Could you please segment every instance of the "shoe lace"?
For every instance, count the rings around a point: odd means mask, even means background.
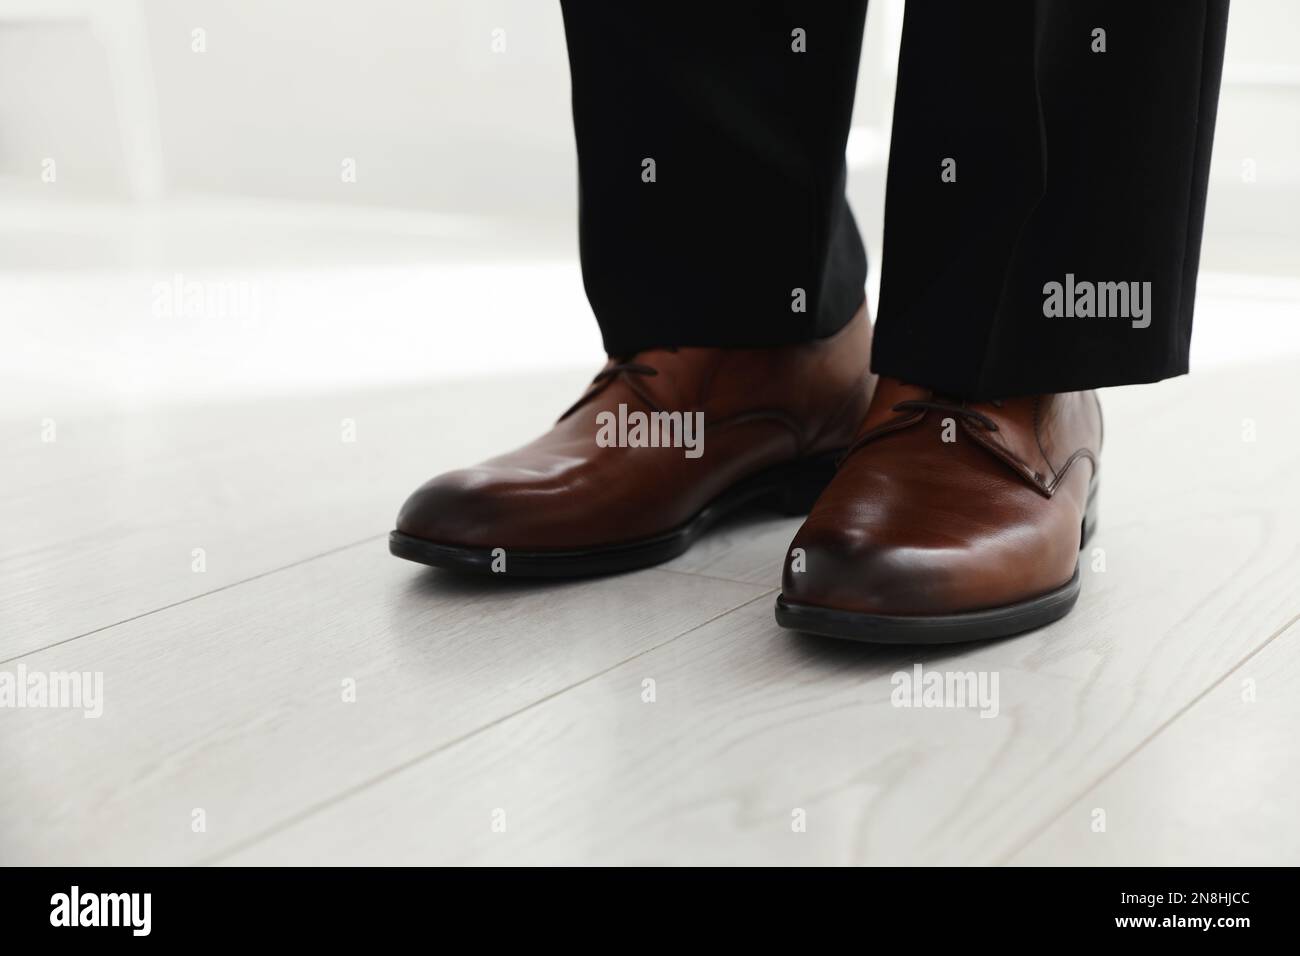
[[[657,376],[660,372],[652,366],[643,363],[627,361],[619,361],[601,370],[593,379],[590,385],[595,385],[613,378],[623,373],[639,374],[649,376]]]
[[[659,370],[652,366],[642,362],[636,362],[625,359],[616,359],[613,363],[596,374],[589,385],[585,394],[560,416],[560,420],[566,418],[590,399],[595,393],[596,387],[624,373],[653,377],[659,375]],[[674,353],[678,351],[677,347],[663,347],[663,350]]]
[[[929,399],[917,399],[901,401],[891,407],[891,411],[899,412],[914,411],[935,411],[976,423],[991,431],[999,431],[999,426],[993,419],[968,406],[959,400],[934,397]],[[836,462],[837,467],[858,450],[873,440],[879,430],[874,429],[854,441],[838,458]],[[990,400],[989,403],[996,408],[1002,408],[1002,400]]]

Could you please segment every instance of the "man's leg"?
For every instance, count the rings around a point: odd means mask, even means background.
[[[885,259],[873,367],[876,372],[967,398],[1001,397],[1147,382],[1186,373],[1197,267],[1226,26],[1228,0],[1010,0],[995,4],[934,0],[906,8],[886,201]],[[1045,284],[1061,285],[1063,315],[1045,315]]]
[[[510,575],[561,576],[615,571],[662,562],[684,551],[710,523],[732,510],[762,502],[802,514],[829,480],[839,454],[851,441],[869,402],[871,330],[863,302],[865,256],[844,197],[844,158],[863,24],[864,0],[821,4],[744,0],[705,3],[663,2],[634,7],[606,0],[568,0],[563,5],[571,62],[581,190],[580,237],[584,280],[611,359],[576,403],[536,441],[476,466],[438,476],[417,490],[403,506],[389,545],[394,554],[432,565]]]
[[[580,177],[580,245],[585,286],[610,355],[628,355],[647,348],[676,345],[746,347],[785,344],[825,337],[842,328],[862,302],[866,268],[864,249],[844,196],[844,149],[850,122],[866,4],[863,0],[818,5],[784,0],[690,3],[668,0],[635,10],[608,0],[563,0]]]
[[[1227,6],[1226,0],[1147,0],[1141,3],[1015,0],[986,4],[934,1],[907,6],[888,183],[881,316],[872,360],[880,380],[856,443],[794,540],[777,614],[787,627],[870,641],[927,643],[995,638],[1038,627],[1067,614],[1079,595],[1078,555],[1096,523],[1101,416],[1093,387],[1157,380],[1185,372]]]

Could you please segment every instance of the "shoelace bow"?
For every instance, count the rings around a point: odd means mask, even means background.
[[[561,420],[567,417],[595,394],[596,386],[608,381],[624,373],[644,375],[650,377],[659,375],[659,370],[648,364],[626,360],[616,360],[613,364],[597,373],[593,378],[584,395],[561,415]],[[663,350],[677,353],[677,347],[667,347]]]

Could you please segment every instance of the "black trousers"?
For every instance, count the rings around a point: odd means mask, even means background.
[[[872,365],[877,372],[970,399],[1153,381],[1185,372],[1228,5],[1222,0],[909,0],[905,15],[888,173],[881,290]],[[611,355],[668,345],[743,347],[789,344],[834,334],[863,301],[865,251],[845,198],[845,160],[866,0],[667,0],[631,5],[601,0],[562,0],[570,62],[580,181],[580,245],[585,288]]]

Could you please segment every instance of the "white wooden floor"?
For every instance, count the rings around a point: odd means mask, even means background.
[[[38,417],[0,418],[0,670],[103,672],[104,716],[57,709],[0,708],[0,862],[62,864],[231,863],[1300,863],[1300,400],[1300,365],[1291,360],[1108,393],[1100,533],[1084,563],[1084,595],[1070,619],[1006,643],[935,650],[885,650],[790,635],[772,622],[781,561],[798,521],[764,516],[732,524],[663,569],[561,585],[455,579],[388,556],[385,535],[404,495],[432,473],[486,456],[543,429],[586,379],[580,374],[226,405],[198,405],[58,418],[52,443]],[[918,663],[937,670],[997,673],[1000,713],[988,720],[972,709],[905,709],[891,706],[891,676]],[[342,441],[343,419],[355,421],[356,442]]]

